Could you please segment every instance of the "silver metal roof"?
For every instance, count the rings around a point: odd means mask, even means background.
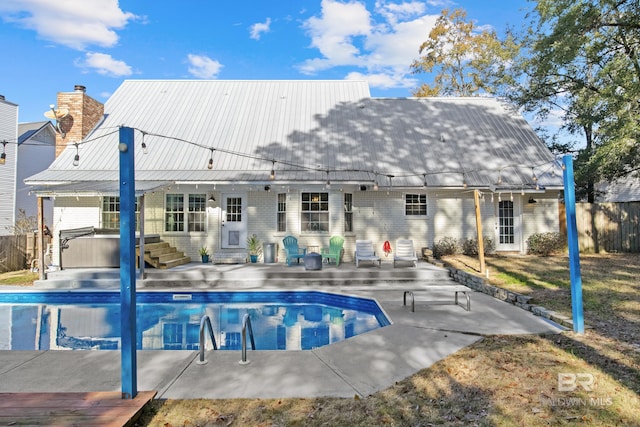
[[[77,167],[71,166],[77,149],[70,145],[48,169],[28,179],[27,184],[59,184],[81,181],[118,181],[118,133],[120,125],[136,129],[136,181],[213,182],[267,182],[272,168],[276,171],[275,183],[332,181],[389,184],[400,187],[421,187],[426,179],[428,185],[438,187],[462,187],[464,181],[471,187],[495,187],[500,176],[503,188],[534,189],[533,174],[538,178],[537,184],[549,188],[562,188],[561,171],[551,153],[523,118],[494,98],[370,98],[368,83],[361,81],[270,81],[126,80],[105,104],[105,119],[77,148],[81,160]],[[141,148],[143,139],[148,148],[148,155]],[[212,170],[206,168],[211,157],[214,165]]]

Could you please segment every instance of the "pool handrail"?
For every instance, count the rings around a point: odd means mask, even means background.
[[[197,364],[203,365],[207,363],[207,361],[205,358],[205,339],[204,330],[206,325],[209,332],[209,335],[213,345],[213,349],[217,351],[217,345],[213,331],[212,325],[209,316],[205,314],[201,319],[199,333],[199,359]]]
[[[241,339],[242,337],[242,358],[239,364],[248,364],[247,357],[246,332],[248,326],[249,334],[252,348],[255,352],[255,344],[253,332],[249,314],[245,313],[243,317]]]

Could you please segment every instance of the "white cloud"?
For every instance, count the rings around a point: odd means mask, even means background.
[[[115,77],[120,77],[129,76],[133,73],[131,67],[123,61],[114,59],[111,55],[102,53],[87,52],[83,61],[76,61],[76,65],[80,67],[94,69],[98,74],[107,75]]]
[[[323,0],[321,4],[322,16],[310,18],[303,24],[311,38],[311,46],[318,49],[324,58],[319,60],[314,58],[301,66],[303,72],[311,74],[322,69],[340,65],[352,65],[361,63],[359,58],[360,52],[353,39],[360,36],[366,36],[371,32],[370,14],[364,4],[356,2],[344,3],[332,0]]]
[[[416,79],[407,78],[405,74],[378,73],[364,74],[357,72],[350,72],[345,78],[345,80],[366,80],[370,86],[382,89],[387,89],[403,87],[406,88],[414,88],[418,86],[418,80]]]
[[[346,78],[365,78],[372,87],[385,88],[399,87],[408,88],[419,86],[417,80],[410,75],[410,65],[419,55],[419,47],[427,37],[439,14],[427,14],[425,2],[412,1],[408,2],[383,0],[376,1],[374,11],[367,10],[364,2],[352,1],[345,3],[335,0],[322,0],[321,15],[310,18],[302,25],[311,39],[311,47],[317,48],[321,55],[307,60],[299,65],[300,72],[311,74],[334,67],[347,66],[363,68],[363,72],[353,72]]]
[[[139,18],[134,14],[121,10],[118,4],[118,0],[61,0],[57,1],[45,0],[1,0],[0,5],[0,13],[6,22],[15,23],[25,28],[33,30],[43,39],[76,49],[82,50],[91,45],[106,47],[114,46],[118,40],[118,36],[115,30],[124,28],[129,21]]]
[[[211,79],[215,78],[220,71],[223,66],[221,63],[206,56],[201,55],[189,54],[188,59],[190,66],[188,70],[194,77],[204,79]]]
[[[252,39],[259,40],[261,36],[262,33],[266,33],[270,31],[271,18],[267,18],[265,23],[256,23],[251,26],[250,34],[250,38]]]

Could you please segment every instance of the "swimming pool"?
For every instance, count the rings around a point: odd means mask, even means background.
[[[218,348],[222,350],[237,350],[241,348],[242,319],[247,312],[250,316],[257,350],[308,350],[337,342],[391,324],[377,303],[371,299],[314,291],[295,291],[223,292],[210,291],[206,292],[140,292],[136,293],[137,333],[137,348],[141,350],[199,350],[199,331],[201,317],[206,314],[211,321]],[[47,291],[43,292],[26,292],[0,293],[0,350],[55,350],[82,349],[87,350],[120,349],[120,293],[110,291]]]

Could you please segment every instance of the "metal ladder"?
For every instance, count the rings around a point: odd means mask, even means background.
[[[208,363],[205,357],[205,336],[204,331],[206,325],[214,350],[218,349],[209,315],[203,315],[200,322],[199,339],[199,359],[196,364],[204,365]],[[251,349],[255,351],[255,341],[249,314],[247,313],[243,316],[241,337],[242,339],[242,358],[239,363],[243,365],[251,363],[247,359],[247,342],[246,337],[248,328],[251,345]]]
[[[204,332],[205,326],[207,327],[211,341],[213,345],[213,349],[217,351],[217,346],[212,326],[210,319],[208,315],[204,315],[201,319],[199,333],[199,359],[197,364],[203,365],[207,363],[207,361],[205,358],[205,336]]]
[[[252,350],[256,351],[255,350],[255,343],[250,318],[248,313],[245,313],[243,317],[241,339],[242,337],[242,358],[239,364],[243,365],[251,363],[247,360],[247,356],[246,333],[248,327],[251,342]]]

